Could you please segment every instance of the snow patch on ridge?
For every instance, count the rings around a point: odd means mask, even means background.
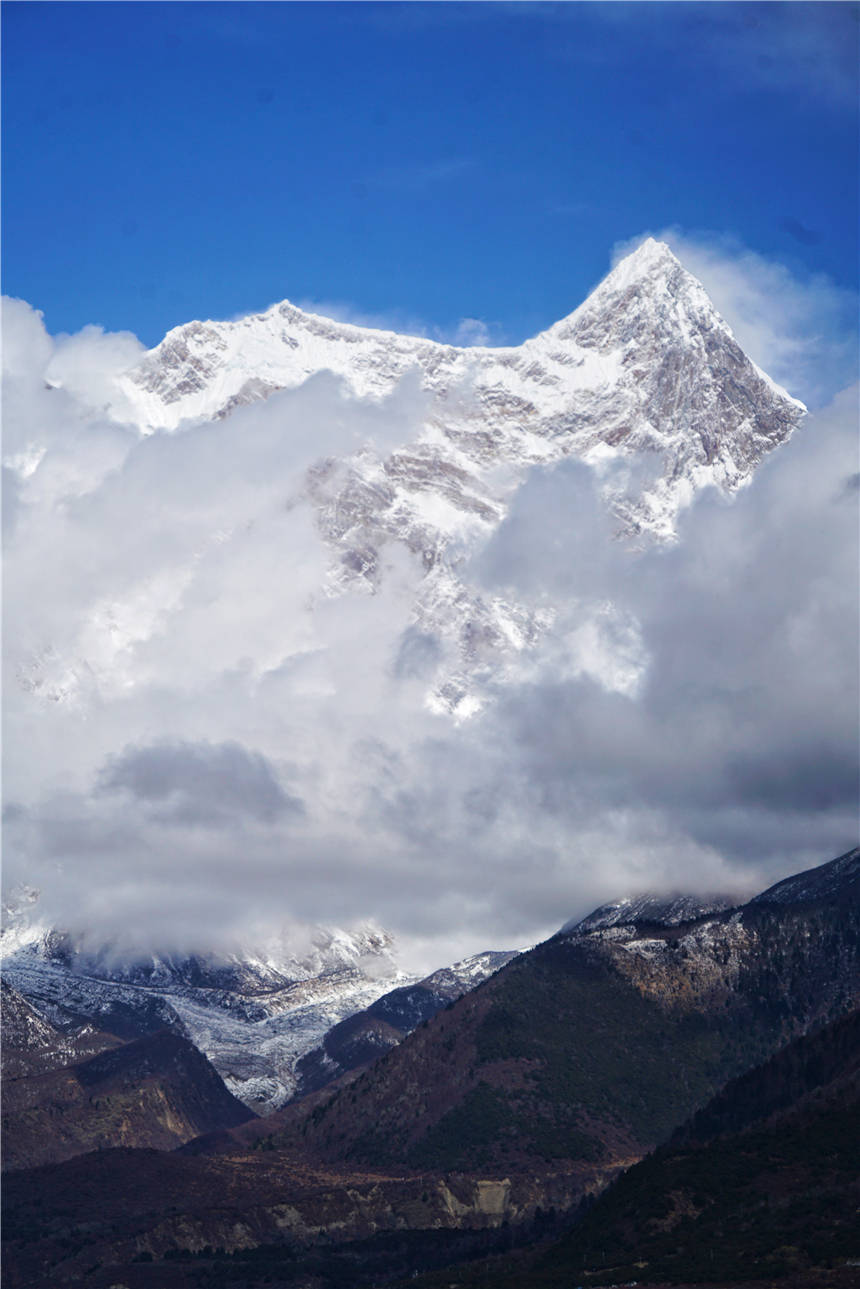
[[[63,935],[39,926],[19,901],[7,913],[7,924],[0,940],[4,978],[55,1023],[68,1026],[83,1017],[109,1028],[118,1008],[148,1025],[154,1015],[180,1028],[210,1060],[233,1093],[258,1113],[268,1113],[284,1104],[295,1093],[297,1060],[318,1045],[331,1026],[375,1002],[382,994],[418,979],[397,967],[390,935],[369,924],[353,931],[318,927],[309,944],[291,952],[288,940],[218,958],[177,960],[157,955],[134,964],[114,957],[109,946],[84,948]]]

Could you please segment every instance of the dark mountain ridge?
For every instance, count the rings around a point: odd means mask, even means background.
[[[97,1289],[123,1282],[131,1289],[244,1289],[270,1282],[294,1289],[356,1289],[476,1256],[547,1231],[622,1174],[618,1187],[637,1187],[637,1162],[657,1145],[643,1169],[666,1157],[678,1163],[652,1181],[618,1220],[619,1256],[594,1255],[595,1240],[557,1263],[521,1262],[509,1289],[578,1283],[639,1279],[663,1267],[706,1278],[691,1256],[700,1237],[725,1243],[734,1222],[744,1237],[736,1247],[774,1276],[813,1266],[828,1229],[845,1241],[846,1166],[857,1121],[854,1020],[839,1024],[860,1003],[860,908],[855,892],[860,850],[815,870],[800,899],[764,899],[691,917],[566,931],[515,959],[484,983],[430,1018],[346,1087],[310,1095],[267,1120],[215,1132],[209,1155],[205,1137],[179,1152],[109,1150],[9,1175],[6,1190],[9,1289],[33,1289],[82,1281]],[[768,1260],[760,1250],[776,1235],[789,1247],[792,1223],[802,1234],[803,1249]],[[478,1279],[458,1264],[454,1283],[502,1286],[505,1265]],[[111,1083],[121,1051],[97,1057],[93,1074]],[[632,1266],[645,1239],[656,1241],[645,1268]],[[795,1203],[792,1177],[800,1178],[813,1200]],[[828,1038],[801,1036],[829,1023]],[[679,1125],[699,1110],[702,1116],[674,1137]],[[766,1199],[774,1221],[755,1215]],[[795,1047],[774,1058],[788,1038]]]
[[[457,967],[440,969],[414,984],[402,986],[387,993],[367,1007],[333,1026],[324,1037],[323,1043],[297,1062],[297,1098],[304,1097],[373,1062],[383,1053],[401,1042],[405,1036],[474,987],[474,981],[500,969],[517,955],[511,951],[492,951],[478,955]]]
[[[78,1061],[5,1078],[3,1093],[3,1169],[24,1168],[47,1162],[54,1163],[88,1151],[124,1145],[169,1150],[203,1133],[233,1127],[255,1116],[230,1094],[212,1066],[190,1041],[170,1029],[166,1029]]]
[[[766,1062],[732,1081],[656,1150],[617,1179],[594,1203],[583,1205],[568,1234],[551,1246],[456,1268],[458,1289],[569,1289],[572,1285],[637,1284],[714,1284],[723,1289],[753,1281],[756,1287],[778,1283],[836,1288],[856,1285],[857,1214],[860,1188],[860,1011],[856,1011],[788,1044]],[[449,1276],[432,1274],[411,1282],[425,1289],[448,1289]]]
[[[614,1162],[620,1167],[656,1145],[729,1079],[765,1059],[783,1043],[855,1006],[860,990],[860,906],[856,896],[860,849],[808,874],[789,900],[784,882],[745,905],[666,924],[655,921],[569,930],[519,957],[484,984],[426,1023],[361,1077],[272,1138],[275,1145],[301,1149],[328,1163],[382,1163],[390,1167],[521,1171]]]
[[[815,1267],[838,1266],[860,1253],[856,1219],[860,1188],[860,1012],[855,1012],[789,1044],[764,1064],[729,1083],[664,1145],[609,1188],[567,1239],[540,1260],[534,1280],[518,1272],[515,1281],[498,1280],[512,1289],[571,1284],[571,1278],[586,1277],[589,1284],[614,1283],[634,1276],[640,1283],[790,1277]]]
[[[854,1010],[837,1020],[793,1041],[761,1065],[732,1080],[671,1136],[669,1147],[704,1144],[722,1135],[744,1131],[752,1125],[768,1123],[786,1111],[798,1113],[811,1097],[840,1097],[844,1088],[860,1084],[860,1010]]]

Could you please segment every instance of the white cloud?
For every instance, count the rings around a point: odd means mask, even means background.
[[[26,304],[11,302],[4,334],[11,509],[6,571],[6,876],[40,885],[47,916],[91,932],[151,934],[172,947],[203,948],[286,922],[357,922],[372,916],[404,937],[425,967],[483,947],[521,944],[634,885],[754,886],[824,858],[851,841],[856,671],[856,403],[847,394],[813,418],[730,505],[709,493],[688,509],[678,546],[630,554],[612,540],[590,469],[580,463],[532,473],[491,543],[460,572],[486,590],[556,611],[540,647],[524,651],[504,682],[488,668],[479,716],[458,725],[425,709],[426,684],[447,646],[411,620],[421,568],[406,549],[385,546],[382,585],[376,595],[323,593],[329,560],[303,486],[310,463],[370,443],[379,453],[414,436],[426,412],[422,394],[408,381],[382,404],[362,403],[325,375],[206,426],[144,438],[98,411],[105,381],[136,345],[93,329],[54,343]],[[733,327],[749,315],[750,336],[779,362],[796,355],[801,306],[817,299],[773,266],[687,238],[683,259],[725,297]],[[64,389],[45,389],[45,374],[60,364]]]
[[[113,378],[139,361],[147,350],[131,332],[105,333],[102,328],[90,325],[73,335],[61,335],[55,338],[52,357],[45,370],[45,378],[48,383],[61,386],[83,406],[97,411],[105,408],[116,395]]]
[[[473,318],[463,318],[457,325],[451,343],[462,347],[476,346],[486,346],[491,343],[490,331],[486,323],[479,319]]]

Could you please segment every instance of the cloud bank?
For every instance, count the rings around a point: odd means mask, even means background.
[[[417,436],[427,406],[409,379],[382,404],[353,399],[326,373],[211,425],[146,437],[102,412],[111,375],[140,352],[134,337],[85,332],[52,340],[30,306],[12,300],[4,314],[6,595],[5,882],[38,886],[45,919],[129,946],[194,950],[259,941],[284,924],[382,922],[400,937],[408,960],[428,968],[467,952],[530,942],[603,899],[643,887],[752,890],[855,844],[857,790],[857,501],[856,390],[833,396],[732,501],[707,491],[685,512],[678,543],[632,552],[615,541],[590,468],[577,462],[531,472],[491,539],[464,554],[461,578],[483,591],[541,610],[552,625],[504,674],[486,669],[480,714],[458,724],[427,709],[427,681],[448,646],[411,615],[422,570],[407,550],[389,545],[379,594],[328,594],[330,565],[304,485],[309,465],[360,450],[382,453]],[[792,278],[710,245],[707,284],[735,329],[753,299],[751,326],[778,365],[804,344],[800,318],[784,301],[809,298]],[[837,378],[811,355],[808,368],[825,401]],[[694,273],[696,244],[680,251]]]

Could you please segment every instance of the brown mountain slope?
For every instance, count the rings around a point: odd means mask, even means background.
[[[854,886],[860,851],[808,874],[799,889],[735,909],[661,911],[656,902],[638,902],[636,915],[589,920],[519,958],[482,986],[436,1016],[334,1097],[319,1094],[279,1114],[279,1130],[243,1152],[229,1145],[248,1128],[219,1133],[216,1157],[125,1151],[100,1152],[58,1166],[10,1174],[6,1188],[9,1289],[35,1289],[74,1280],[102,1289],[121,1282],[131,1289],[241,1289],[268,1283],[296,1289],[352,1289],[469,1258],[536,1231],[550,1209],[570,1213],[585,1192],[597,1193],[698,1106],[730,1075],[745,1070],[817,1021],[845,1013],[859,996],[860,914]]]
[[[568,1207],[572,1191],[564,1179],[479,1180],[473,1177],[406,1177],[380,1171],[311,1169],[301,1160],[267,1152],[242,1156],[206,1158],[149,1150],[117,1149],[79,1156],[64,1163],[8,1173],[3,1188],[4,1289],[50,1289],[70,1281],[101,1289],[121,1283],[133,1288],[164,1289],[168,1286],[275,1284],[317,1289],[371,1284],[375,1276],[365,1277],[363,1252],[355,1269],[349,1251],[333,1282],[311,1276],[306,1265],[315,1248],[326,1250],[370,1239],[404,1238],[414,1232],[422,1244],[456,1237],[458,1232],[484,1233],[488,1241],[504,1224],[530,1220],[537,1205]],[[385,1262],[399,1266],[383,1250],[381,1270],[385,1279]]]
[[[400,1280],[404,1266],[447,1265],[445,1270],[419,1280],[430,1289],[570,1289],[571,1285],[627,1282],[738,1285],[786,1284],[846,1289],[852,1285],[845,1201],[856,1203],[856,1018],[853,1031],[834,1025],[829,1036],[803,1040],[743,1080],[738,1112],[748,1131],[712,1139],[705,1150],[671,1145],[635,1168],[605,1195],[563,1243],[542,1254],[475,1264],[460,1261],[500,1242],[491,1230],[455,1233],[458,1225],[498,1227],[500,1193],[461,1178],[439,1179],[314,1172],[279,1157],[206,1160],[148,1151],[110,1151],[11,1176],[6,1187],[6,1268],[10,1289],[41,1289],[75,1281],[99,1289],[122,1283],[130,1289],[246,1289],[276,1284],[286,1289],[349,1289]],[[812,1275],[821,1253],[837,1265],[825,1282]],[[529,1198],[524,1182],[506,1196],[527,1213]],[[788,1093],[798,1098],[775,1116],[770,1112]],[[749,1121],[759,1084],[758,1117]],[[634,1250],[636,1264],[617,1261]],[[731,1103],[730,1087],[719,1099]]]
[[[760,897],[742,908],[666,925],[656,921],[565,933],[516,959],[488,982],[432,1019],[352,1084],[276,1133],[271,1144],[305,1151],[321,1161],[426,1169],[485,1170],[495,1175],[627,1163],[657,1144],[730,1078],[755,1065],[792,1037],[852,1007],[860,997],[860,912],[856,884],[860,850],[819,868],[793,899]]]
[[[167,1029],[74,1064],[3,1079],[3,1165],[6,1170],[63,1160],[84,1152],[121,1145],[154,1147],[169,1150],[205,1132],[237,1125],[254,1116],[230,1094],[209,1062],[188,1040]]]
[[[571,1285],[637,1284],[743,1284],[847,1286],[857,1284],[858,1231],[856,1217],[860,1191],[860,1012],[856,1011],[784,1047],[767,1062],[731,1082],[664,1145],[616,1181],[576,1222],[568,1235],[551,1247],[456,1268],[456,1283],[463,1289],[570,1289]],[[419,1279],[424,1289],[447,1289],[453,1278],[451,1269]]]
[[[561,1192],[541,1191],[524,1179],[505,1185],[462,1179],[316,1171],[277,1155],[195,1160],[153,1151],[108,1151],[9,1176],[5,1189],[6,1272],[10,1289],[40,1289],[75,1280],[99,1289],[122,1283],[133,1289],[244,1289],[275,1283],[291,1289],[350,1289],[399,1279],[405,1266],[448,1266],[420,1281],[438,1289],[549,1289],[607,1282],[740,1284],[754,1276],[757,1283],[813,1284],[814,1266],[835,1258],[834,1288],[851,1284],[845,1251],[856,1194],[857,1094],[860,1035],[856,1014],[788,1047],[728,1087],[668,1145],[629,1172],[599,1200],[568,1238],[548,1251],[485,1263],[462,1262],[492,1247],[505,1247],[503,1222],[533,1217],[535,1203],[565,1202]],[[741,1133],[717,1131],[726,1121],[744,1125]]]
[[[296,1097],[304,1097],[340,1080],[345,1075],[373,1063],[385,1051],[399,1043],[420,1024],[466,993],[517,955],[514,951],[489,951],[447,968],[440,969],[414,984],[400,987],[382,996],[365,1009],[345,1019],[328,1031],[321,1045],[300,1059],[296,1067],[298,1079]]]

